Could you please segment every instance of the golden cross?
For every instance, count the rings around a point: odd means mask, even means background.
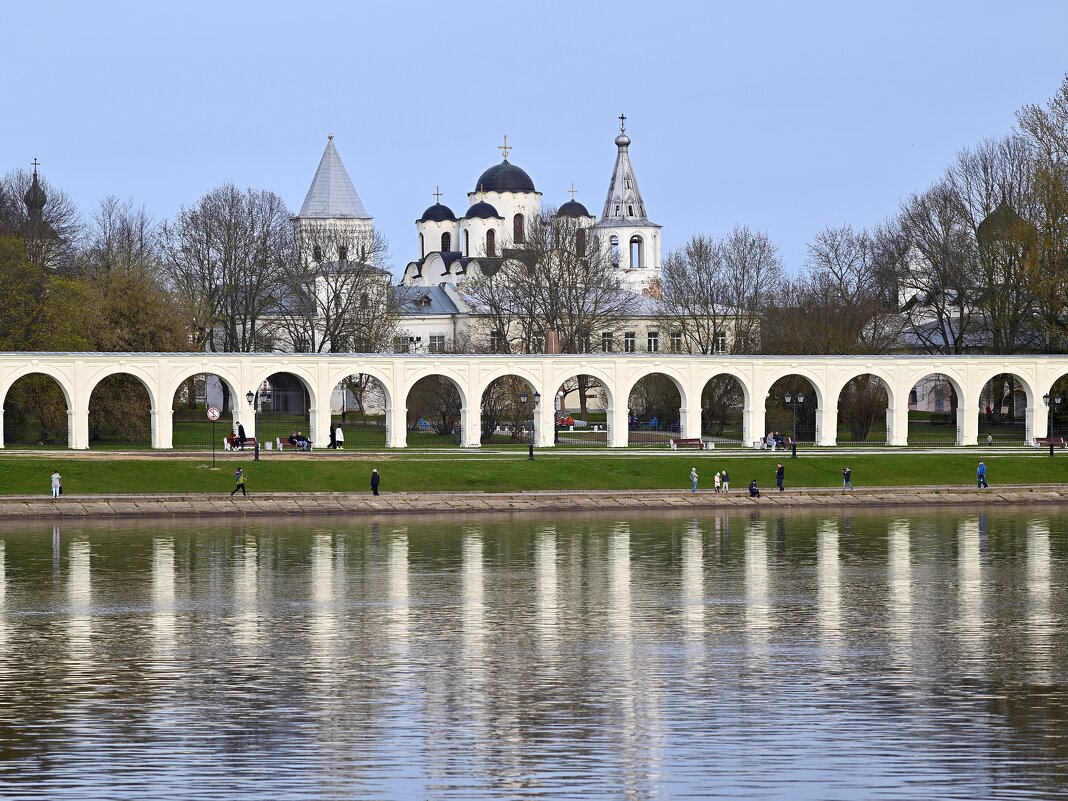
[[[509,151],[514,148],[508,146],[507,141],[507,136],[505,133],[504,138],[504,144],[498,147],[502,152],[505,160],[507,160]]]
[[[573,181],[569,190],[568,190],[572,197],[573,201],[576,193],[577,193],[577,189],[574,186]]]
[[[625,115],[621,114],[619,118],[621,123],[621,132],[625,132],[625,122],[626,118]]]
[[[436,190],[434,194],[435,198],[436,198],[436,202],[440,203],[440,199],[442,195],[442,193],[440,193],[440,187],[436,185]]]

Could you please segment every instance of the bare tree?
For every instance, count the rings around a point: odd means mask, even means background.
[[[135,207],[131,200],[121,200],[114,196],[109,196],[100,201],[90,220],[85,232],[85,245],[80,255],[79,264],[81,273],[90,277],[115,272],[141,272],[155,277],[161,274],[161,256],[157,234],[157,226],[144,207]]]
[[[43,176],[38,175],[39,186],[45,193],[47,199],[38,216],[26,207],[24,200],[33,183],[33,173],[23,168],[8,173],[0,183],[0,231],[19,236],[25,241],[30,262],[50,269],[65,271],[71,270],[75,264],[81,240],[83,226],[79,212],[74,202],[66,192],[50,183]]]

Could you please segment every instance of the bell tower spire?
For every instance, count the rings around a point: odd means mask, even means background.
[[[629,154],[630,139],[625,130],[626,115],[620,114],[620,132],[615,139],[617,155],[603,211],[601,222],[616,220],[647,224],[648,219]]]

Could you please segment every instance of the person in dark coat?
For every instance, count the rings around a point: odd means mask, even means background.
[[[752,479],[749,485],[750,496],[760,498],[760,492],[757,486],[756,479]]]
[[[332,449],[336,449],[337,445],[336,434],[336,427],[332,422],[329,427],[329,442],[328,447]]]
[[[239,421],[237,424],[237,448],[243,448],[245,444],[247,439],[244,427]]]
[[[784,491],[784,467],[782,463],[778,463],[776,470],[776,482],[778,489],[780,492]]]
[[[371,476],[371,489],[373,495],[378,496],[379,492],[380,475],[377,469],[373,469]]]

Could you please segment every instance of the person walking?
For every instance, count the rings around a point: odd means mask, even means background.
[[[730,480],[729,478],[729,474],[727,470],[722,470],[722,486],[723,492],[729,492],[729,484]]]
[[[235,474],[235,486],[230,494],[231,498],[239,490],[241,491],[243,496],[247,496],[247,492],[245,486],[245,477],[242,468],[238,468]]]
[[[377,469],[372,469],[371,480],[370,479],[372,494],[377,497],[379,494],[380,475]]]
[[[329,439],[328,448],[332,449],[336,449],[337,445],[336,432],[336,427],[332,422],[329,427]]]
[[[247,439],[245,430],[243,426],[240,422],[237,422],[237,444],[238,448],[243,449],[245,445]]]
[[[342,425],[338,425],[335,430],[335,445],[336,449],[343,449],[344,441],[344,437]]]
[[[784,467],[782,463],[778,463],[776,470],[776,483],[779,491],[782,492],[784,491]]]
[[[758,488],[756,479],[755,478],[750,481],[749,487],[749,492],[751,497],[761,497],[760,492]]]
[[[987,478],[986,480],[987,471],[986,464],[982,461],[980,461],[977,470],[977,488],[988,488]]]
[[[58,498],[62,493],[62,480],[60,472],[56,468],[51,476],[51,493],[53,498]]]
[[[843,476],[843,491],[844,493],[847,489],[853,491],[853,486],[851,480],[851,470],[848,466],[842,470]]]
[[[715,493],[720,493],[722,480],[720,472],[716,472],[714,476],[714,489]]]
[[[695,466],[691,468],[689,476],[691,483],[691,494],[695,494],[696,492],[698,481],[698,474]]]

